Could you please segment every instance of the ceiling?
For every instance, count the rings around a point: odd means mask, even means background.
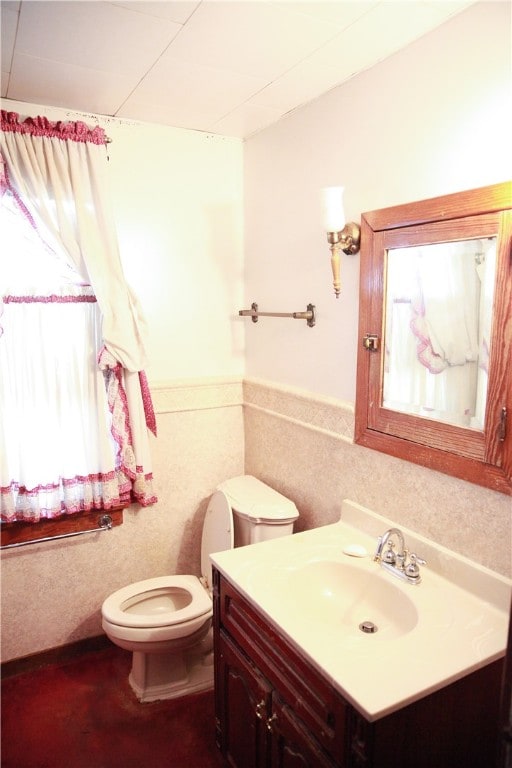
[[[282,116],[387,57],[444,22],[448,18],[474,3],[467,0],[353,0],[314,0],[273,2],[264,0],[174,0],[124,2],[23,0],[19,2],[1,0],[1,96],[16,100],[129,119],[145,121],[244,138],[279,120]]]

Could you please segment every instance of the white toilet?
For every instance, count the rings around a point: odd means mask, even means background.
[[[116,591],[105,600],[102,607],[102,627],[113,644],[133,652],[132,665],[129,681],[139,700],[143,702],[173,698],[212,687],[213,683],[212,620],[213,609],[211,595],[212,572],[209,554],[291,534],[298,512],[294,503],[253,476],[243,475],[221,483],[210,499],[204,520],[201,551],[202,579],[192,575],[171,575],[139,581]]]

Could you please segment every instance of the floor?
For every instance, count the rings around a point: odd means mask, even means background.
[[[213,690],[179,699],[139,704],[128,683],[131,654],[112,645],[104,649],[86,654],[76,659],[11,676],[2,681],[1,737],[2,741],[1,766],[7,768],[220,768],[223,764],[215,744]]]

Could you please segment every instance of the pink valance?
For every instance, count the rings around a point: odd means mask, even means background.
[[[28,117],[20,122],[19,113],[1,110],[1,130],[8,132],[26,133],[37,136],[44,136],[68,141],[89,142],[99,145],[104,145],[109,142],[103,128],[99,126],[91,128],[81,121],[73,122],[58,121],[54,122],[43,116]]]

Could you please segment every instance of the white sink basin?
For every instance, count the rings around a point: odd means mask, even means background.
[[[344,501],[340,523],[212,555],[213,563],[247,598],[281,630],[354,706],[369,720],[378,719],[502,657],[506,647],[511,588],[511,581],[401,526],[408,548],[427,560],[428,565],[421,568],[422,580],[419,585],[400,580],[376,563],[369,553],[374,551],[377,537],[397,524],[351,502]],[[376,626],[376,632],[364,632],[359,626],[366,622]],[[349,556],[356,551],[366,551],[366,556]]]
[[[280,584],[283,599],[288,600],[293,610],[300,610],[305,622],[315,622],[319,631],[339,634],[342,641],[354,635],[361,636],[361,642],[389,640],[410,632],[417,626],[418,612],[412,599],[381,573],[377,568],[373,569],[328,560],[310,563],[289,574],[289,578]]]

